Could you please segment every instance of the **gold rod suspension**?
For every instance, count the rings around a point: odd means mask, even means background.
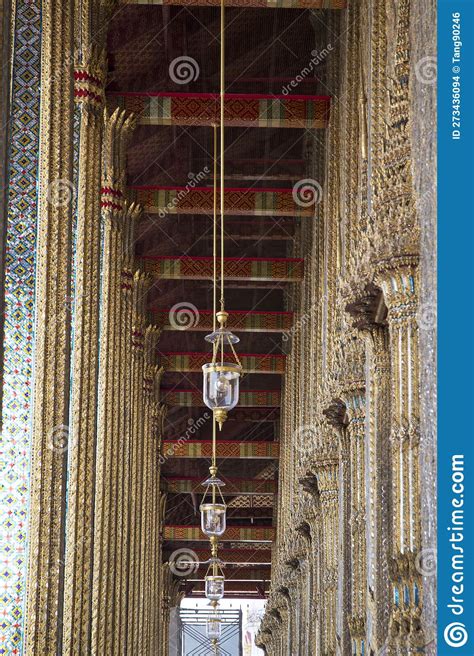
[[[214,178],[213,183],[213,333],[216,329],[217,296],[217,124],[213,124],[213,174]]]
[[[225,58],[225,0],[221,0],[220,33],[221,31],[220,54],[220,201],[221,223],[221,297],[220,301],[221,307],[221,311],[224,311],[224,199],[224,112],[225,78],[224,74]]]

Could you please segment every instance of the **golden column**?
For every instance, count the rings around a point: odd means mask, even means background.
[[[118,653],[120,641],[120,627],[117,620],[121,606],[116,599],[121,597],[121,584],[122,558],[119,534],[122,528],[122,509],[118,507],[120,485],[119,476],[123,437],[121,433],[123,422],[121,415],[126,409],[121,407],[123,379],[120,358],[122,340],[130,338],[122,333],[122,276],[124,248],[124,224],[127,213],[127,207],[124,199],[126,146],[134,125],[133,118],[117,110],[112,116],[105,114],[105,126],[103,156],[102,203],[104,231],[103,239],[100,350],[98,387],[99,398],[97,434],[94,545],[92,638],[92,652],[98,654]]]
[[[161,628],[159,621],[161,564],[162,557],[161,548],[161,527],[163,518],[160,507],[161,502],[160,483],[160,471],[161,467],[159,457],[163,432],[163,407],[160,403],[160,386],[163,373],[163,368],[154,367],[151,407],[151,435],[152,439],[151,450],[151,506],[150,510],[151,540],[149,557],[151,562],[150,581],[149,638],[150,654],[158,653]]]
[[[153,455],[156,446],[153,433],[153,396],[155,389],[155,377],[161,378],[162,371],[156,364],[156,351],[161,331],[157,327],[149,325],[145,330],[144,349],[144,371],[143,376],[144,410],[143,421],[144,425],[143,440],[143,461],[141,483],[141,515],[139,563],[139,591],[138,642],[142,645],[141,649],[146,653],[150,640],[150,618],[151,614],[150,595],[151,583],[150,579],[151,561],[153,557],[153,525],[156,521],[152,514],[153,502],[153,478],[158,473],[153,469],[156,465]]]
[[[366,651],[366,594],[367,578],[366,555],[366,503],[365,492],[366,488],[365,465],[365,384],[363,382],[354,384],[343,392],[342,397],[347,409],[348,423],[346,428],[350,452],[351,492],[351,513],[350,517],[351,549],[351,614],[349,620],[349,625],[352,642],[352,654],[362,656]]]
[[[42,33],[41,100],[36,288],[35,382],[33,394],[31,484],[25,642],[25,652],[32,656],[59,653],[61,649],[61,627],[62,613],[67,448],[68,439],[70,374],[70,314],[67,302],[70,295],[72,203],[73,191],[72,173],[73,57],[73,3],[69,0],[58,3],[53,0],[44,0],[42,7]]]
[[[142,501],[143,493],[142,482],[144,462],[144,437],[145,433],[144,418],[144,399],[143,388],[145,339],[146,331],[145,300],[151,281],[149,275],[137,270],[133,277],[132,298],[133,315],[132,332],[131,402],[131,416],[130,469],[129,491],[130,499],[128,593],[128,607],[127,620],[128,624],[127,639],[127,648],[130,654],[139,648],[139,624],[141,591],[140,586],[140,552],[142,512]]]
[[[375,209],[380,220],[375,227],[374,283],[382,289],[388,311],[387,315],[391,364],[391,449],[393,517],[392,556],[390,571],[392,590],[389,645],[391,652],[404,651],[415,653],[425,645],[425,636],[421,621],[422,596],[420,566],[418,560],[422,555],[420,508],[419,453],[420,425],[419,340],[417,316],[419,307],[419,242],[420,228],[415,206],[415,194],[412,173],[412,138],[410,108],[411,65],[410,58],[410,0],[399,0],[393,27],[394,38],[391,43],[395,64],[392,71],[387,71],[389,91],[383,161],[374,173],[378,184]]]
[[[381,286],[388,309],[392,379],[391,451],[394,473],[392,489],[394,514],[393,557],[391,564],[391,576],[393,592],[390,633],[393,647],[405,649],[411,654],[424,645],[424,637],[421,622],[421,576],[417,562],[421,549],[419,457],[419,361],[417,312],[418,308],[418,257],[401,256],[379,265],[376,281]]]
[[[118,583],[116,612],[118,631],[118,640],[121,645],[125,644],[128,625],[128,578],[129,556],[130,512],[130,457],[133,434],[131,403],[131,378],[129,374],[132,367],[133,285],[133,273],[136,267],[134,255],[134,239],[136,227],[142,216],[142,208],[133,203],[125,206],[123,228],[123,243],[120,304],[120,359],[122,375],[120,379],[120,431],[121,435],[117,471],[118,501],[117,534],[117,553]]]
[[[315,462],[313,467],[317,477],[320,498],[322,523],[321,532],[323,537],[320,590],[322,633],[322,656],[335,656],[336,652],[337,583],[338,571],[339,544],[338,535],[339,505],[339,463],[337,453],[331,443],[336,441],[329,428],[321,428],[326,434],[325,442],[328,447],[320,451],[320,456]]]
[[[81,59],[75,66],[75,101],[80,112],[75,270],[74,331],[72,362],[72,382],[70,439],[68,494],[66,525],[66,550],[63,634],[63,655],[90,650],[91,618],[91,576],[93,564],[93,542],[97,397],[97,377],[98,373],[101,224],[100,192],[101,178],[101,156],[103,121],[103,100],[106,68],[105,53],[93,49],[81,53]]]
[[[389,335],[386,325],[386,311],[382,291],[374,285],[367,285],[357,300],[347,305],[346,309],[354,320],[354,325],[365,339],[367,367],[366,411],[367,415],[366,462],[367,466],[366,479],[367,496],[366,501],[366,530],[367,585],[370,592],[366,601],[368,647],[378,653],[386,644],[390,611],[390,600],[388,563],[392,553],[391,544],[392,527],[387,519],[392,513],[391,490],[390,419],[391,397]]]

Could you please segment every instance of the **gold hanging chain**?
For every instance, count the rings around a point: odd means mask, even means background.
[[[214,415],[213,413],[212,420],[212,458],[211,460],[213,469],[217,471],[217,466],[216,462],[217,458],[216,453],[216,420]]]
[[[224,311],[225,304],[224,301],[224,199],[224,108],[224,90],[225,78],[224,74],[225,58],[225,0],[221,0],[220,33],[221,31],[220,56],[220,177],[220,201],[221,223],[221,297],[220,299],[221,311]]]
[[[217,124],[214,124],[213,129],[213,170],[214,168],[213,177],[214,177],[213,184],[213,333],[216,329],[217,296]]]
[[[242,366],[240,360],[237,354],[233,344],[231,340],[229,338],[229,343],[232,351],[237,363],[241,368]]]

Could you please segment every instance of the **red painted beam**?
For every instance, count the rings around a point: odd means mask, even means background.
[[[153,307],[149,310],[152,316],[152,322],[167,331],[211,331],[213,327],[213,311],[198,309],[192,304],[178,304],[169,309]],[[267,332],[277,333],[291,330],[294,314],[293,312],[253,311],[240,310],[230,310],[227,325],[229,329],[241,332]]]
[[[268,441],[255,441],[225,440],[219,439],[217,443],[217,458],[224,458],[253,459],[277,459],[279,456],[279,443]],[[212,457],[212,441],[208,440],[190,440],[179,439],[175,440],[164,440],[162,448],[163,455],[170,454],[167,458],[202,458],[206,459]]]
[[[271,408],[280,406],[281,395],[280,390],[246,390],[240,392],[239,404],[237,408],[250,407],[261,407]],[[184,389],[180,388],[168,389],[162,387],[162,402],[171,406],[177,406],[190,407],[195,406],[200,407],[205,405],[202,398],[202,390],[198,389]],[[229,417],[231,417],[233,411],[229,411]]]
[[[209,352],[161,352],[158,354],[159,364],[168,372],[202,372],[202,366],[210,361],[211,355]],[[286,356],[277,354],[248,354],[239,352],[238,356],[243,368],[244,373],[275,374],[285,374],[285,366]],[[224,354],[224,359],[231,362],[235,360],[232,353]]]

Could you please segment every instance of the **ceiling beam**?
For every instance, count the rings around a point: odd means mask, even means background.
[[[159,365],[163,367],[166,372],[195,372],[202,373],[202,366],[209,362],[210,356],[209,352],[159,352],[158,357]],[[244,373],[275,374],[285,374],[285,366],[286,356],[278,354],[253,354],[239,353],[239,357]],[[223,355],[226,362],[231,362],[236,359],[231,352]]]
[[[217,458],[260,459],[277,459],[279,456],[279,443],[270,441],[254,441],[224,440],[218,439],[216,452]],[[212,455],[212,440],[187,440],[183,438],[176,440],[164,440],[162,447],[162,453],[167,459],[182,458],[202,458],[209,459]]]
[[[163,309],[153,307],[149,310],[152,316],[152,322],[163,330],[168,331],[212,331],[214,314],[212,310],[203,310],[179,305],[175,308]],[[226,326],[230,329],[242,332],[254,332],[277,333],[291,330],[294,314],[293,312],[258,311],[234,311],[230,310]]]
[[[260,566],[255,567],[239,566],[231,568],[229,567],[224,567],[225,582],[226,584],[231,581],[235,582],[262,581],[270,580],[271,576],[271,566],[265,567]],[[208,567],[199,568],[196,572],[189,573],[191,574],[186,577],[187,582],[193,583],[204,582]]]
[[[225,125],[230,127],[289,128],[315,129],[327,127],[329,115],[330,96],[300,95],[251,94],[225,93],[224,117]],[[112,92],[107,95],[107,102],[111,109],[119,108],[133,113],[141,125],[174,126],[212,126],[220,121],[220,95],[211,93],[141,92]]]
[[[241,479],[237,478],[233,479],[228,479],[221,476],[226,484],[221,489],[223,496],[244,496],[268,494],[275,494],[277,488],[276,481],[271,479]],[[172,493],[201,493],[203,489],[202,483],[204,479],[196,477],[172,477],[162,476],[162,481],[167,492]]]
[[[304,274],[304,260],[300,258],[249,258],[229,257],[224,260],[224,273],[226,281],[244,280],[255,282],[293,282],[302,281]],[[144,256],[142,262],[145,272],[153,274],[159,280],[213,280],[213,258],[205,256],[201,257],[177,256]]]
[[[201,389],[187,389],[177,388],[171,389],[161,388],[161,401],[167,405],[189,407],[195,406],[200,407],[204,406]],[[263,406],[267,408],[276,407],[280,407],[280,390],[241,390],[239,397],[239,406],[246,408]],[[228,416],[232,415],[232,410]]]
[[[225,564],[242,566],[245,563],[253,565],[271,565],[271,547],[269,547],[258,549],[219,548],[219,557]],[[208,548],[194,548],[190,554],[194,560],[190,562],[201,563],[207,563],[210,557],[210,553]],[[169,554],[168,558],[172,559],[174,551]]]
[[[346,0],[226,0],[226,7],[252,8],[282,8],[313,9],[341,9],[346,7]],[[148,5],[160,6],[167,5],[190,6],[189,0],[121,0],[121,4]],[[220,0],[194,0],[192,6],[220,6]]]
[[[220,539],[220,543],[227,542],[242,542],[246,543],[257,542],[266,542],[271,543],[275,538],[275,528],[270,526],[252,526],[228,526],[225,533]],[[176,525],[165,525],[163,531],[163,539],[167,541],[197,541],[208,542],[209,538],[202,532],[200,526]]]
[[[227,216],[276,216],[315,217],[315,207],[320,195],[320,189],[316,187],[310,192],[308,197],[301,197],[301,192],[295,200],[292,188],[243,188],[227,187],[224,192],[225,200],[225,212]],[[214,196],[213,188],[196,186],[200,181],[199,174],[185,186],[133,186],[129,187],[134,200],[142,206],[147,213],[160,215],[163,219],[166,215],[179,214],[204,214],[213,216]],[[217,193],[217,207],[220,207],[219,191]]]

